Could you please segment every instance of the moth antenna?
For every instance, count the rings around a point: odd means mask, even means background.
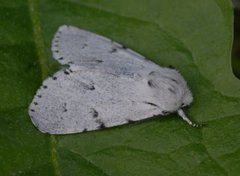
[[[182,109],[178,109],[177,112],[180,117],[190,125],[194,127],[202,127],[202,124],[198,124],[193,122],[187,117]]]

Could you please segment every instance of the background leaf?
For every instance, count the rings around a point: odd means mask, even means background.
[[[0,111],[0,175],[73,175],[96,176],[103,175],[126,176],[181,175],[238,175],[240,171],[240,83],[233,75],[231,69],[232,19],[232,9],[229,0],[180,0],[176,1],[162,0],[81,0],[52,0],[6,1],[0,0],[0,90],[1,94]],[[63,24],[67,24],[77,26],[113,39],[137,51],[153,61],[163,66],[173,65],[181,72],[188,82],[194,96],[194,102],[186,111],[188,115],[198,121],[206,122],[209,126],[201,129],[192,128],[175,115],[168,116],[151,120],[145,122],[98,131],[72,135],[52,136],[40,133],[32,124],[27,112],[27,108],[43,79],[55,72],[60,66],[52,60],[50,49],[51,40],[58,27]]]

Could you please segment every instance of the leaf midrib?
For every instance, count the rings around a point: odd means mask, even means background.
[[[28,0],[29,10],[30,17],[31,19],[33,32],[33,36],[37,52],[38,60],[41,72],[41,75],[42,81],[48,76],[49,72],[49,68],[48,59],[43,38],[42,30],[41,28],[38,8],[39,6],[39,1],[37,0]],[[54,170],[54,174],[57,176],[61,176],[62,175],[60,171],[58,159],[57,147],[57,143],[56,138],[54,135],[50,135],[51,155],[52,162]]]

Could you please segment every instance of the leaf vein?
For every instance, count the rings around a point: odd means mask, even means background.
[[[43,81],[47,76],[48,76],[49,72],[48,58],[45,50],[45,46],[42,32],[41,25],[40,21],[38,8],[39,2],[38,0],[28,0],[29,8],[29,12],[32,24],[33,30],[34,42],[35,42],[38,58],[39,63],[42,74],[41,76]],[[58,161],[57,144],[55,136],[51,135],[50,136],[51,154],[52,162],[54,170],[56,176],[61,176],[61,174]]]

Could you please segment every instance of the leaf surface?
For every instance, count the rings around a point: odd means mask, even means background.
[[[232,24],[232,11],[230,2],[226,0],[180,0],[176,1],[160,0],[123,0],[119,1],[99,0],[52,0],[6,1],[0,0],[0,90],[1,94],[0,111],[0,175],[45,175],[124,176],[182,175],[238,175],[240,171],[240,82],[232,75],[231,64]],[[70,135],[53,136],[40,133],[32,124],[27,112],[28,106],[38,88],[43,80],[60,68],[58,64],[52,60],[50,48],[52,38],[58,27],[63,24],[74,25],[110,38],[140,53],[161,66],[167,66],[171,65],[177,68],[188,82],[194,96],[194,103],[186,111],[189,116],[197,121],[208,123],[206,127],[199,129],[192,128],[175,115],[168,116],[138,123],[99,131]]]

